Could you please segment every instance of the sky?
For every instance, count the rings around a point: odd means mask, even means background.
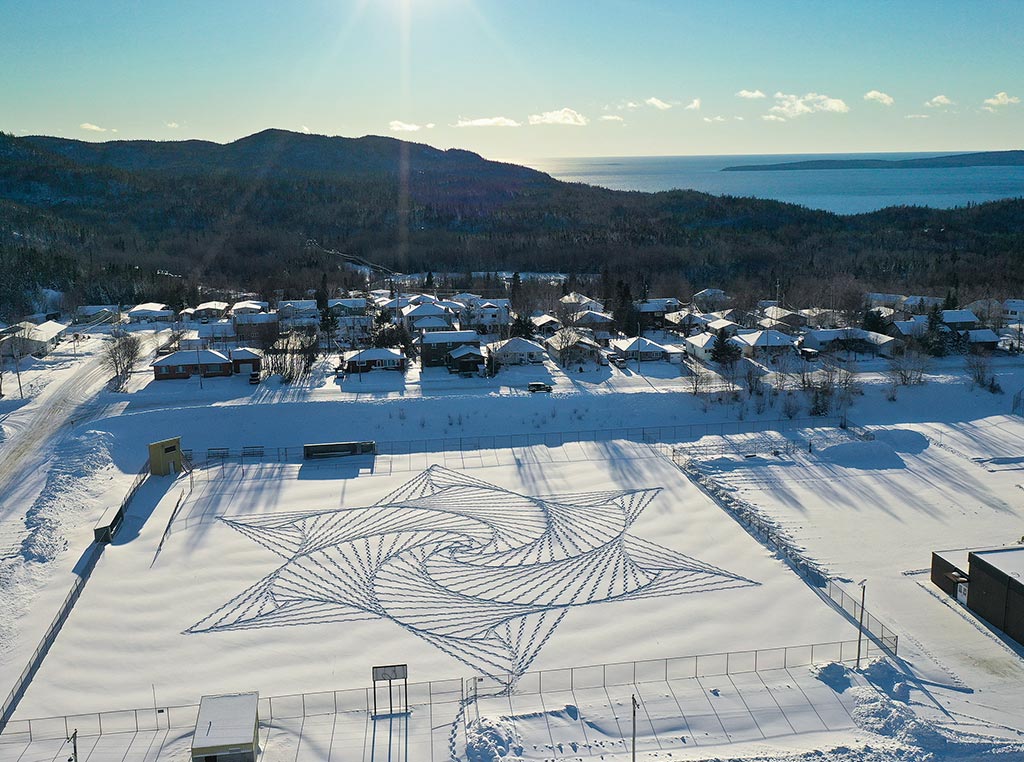
[[[231,141],[270,127],[340,136],[388,135],[442,147],[466,148],[491,158],[1000,150],[1024,147],[1024,2],[1020,0],[903,0],[892,2],[589,0],[202,0],[116,2],[112,0],[0,0],[0,129],[15,134],[45,134],[97,141],[127,139]]]

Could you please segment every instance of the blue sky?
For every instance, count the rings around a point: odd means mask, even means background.
[[[335,135],[385,134],[447,147],[465,147],[493,158],[886,151],[996,150],[1024,147],[1024,2],[953,2],[646,2],[642,0],[362,0],[74,2],[0,0],[0,129],[18,134],[50,134],[85,139],[232,140],[268,127]]]

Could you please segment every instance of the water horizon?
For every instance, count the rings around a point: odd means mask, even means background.
[[[775,200],[846,215],[867,213],[891,206],[922,206],[948,208],[1024,196],[1024,166],[803,170],[799,171],[721,172],[727,166],[768,164],[823,159],[874,159],[903,160],[979,152],[963,149],[957,151],[699,155],[689,156],[571,157],[520,159],[516,163],[542,171],[561,181],[583,183],[614,190],[652,192],[686,189],[714,194]]]

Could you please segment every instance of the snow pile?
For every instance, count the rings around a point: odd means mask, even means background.
[[[6,602],[0,611],[0,663],[6,661],[20,627],[20,622],[38,591],[49,579],[49,566],[68,549],[67,532],[79,525],[82,513],[94,510],[95,495],[106,490],[105,480],[88,482],[86,478],[112,467],[109,451],[113,436],[104,432],[89,432],[77,440],[69,442],[59,458],[53,460],[48,473],[44,489],[26,513],[24,519],[25,533],[18,553],[0,561],[0,597]]]
[[[894,667],[887,659],[879,658],[872,661],[863,672],[873,685],[884,692],[892,699],[906,703],[910,702],[910,685],[904,680],[905,676]]]
[[[825,664],[812,666],[810,669],[811,674],[838,693],[842,693],[851,687],[852,684],[850,679],[849,672],[844,666],[836,662],[830,662]]]
[[[493,762],[497,760],[514,760],[524,753],[513,722],[509,717],[482,717],[468,723],[466,729],[466,762]]]
[[[817,457],[822,461],[847,468],[853,468],[865,470],[881,470],[906,468],[906,464],[893,447],[882,441],[854,441],[835,445],[822,449]]]

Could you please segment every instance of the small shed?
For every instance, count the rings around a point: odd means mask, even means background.
[[[191,750],[191,759],[195,762],[255,762],[258,751],[258,692],[203,696],[201,700]]]

